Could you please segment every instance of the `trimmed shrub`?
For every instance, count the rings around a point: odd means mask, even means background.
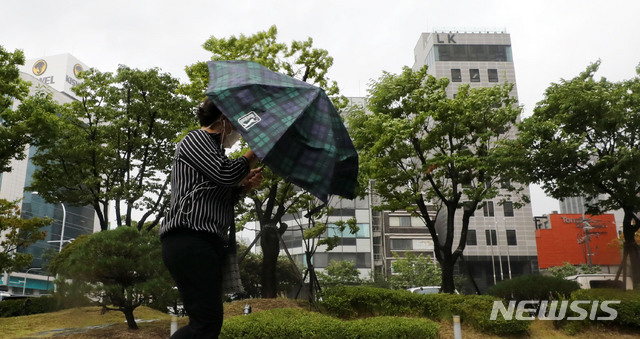
[[[319,339],[352,338],[438,338],[439,325],[427,319],[387,317],[379,317],[349,321],[345,321],[318,313],[294,309],[276,309],[256,313],[246,316],[233,317],[225,321],[219,338],[315,338]]]
[[[571,300],[598,300],[600,305],[601,301],[614,300],[619,300],[620,304],[609,304],[609,307],[617,311],[618,313],[617,318],[611,322],[619,325],[637,328],[640,328],[640,290],[625,291],[617,289],[586,289],[575,291],[571,296]],[[610,315],[599,309],[595,317],[605,317]],[[590,320],[593,322],[599,320]]]
[[[18,299],[7,300],[0,302],[0,317],[9,317],[27,315],[51,312],[59,310],[58,303],[54,297],[46,296],[47,297],[42,297]]]
[[[410,293],[406,291],[391,290],[368,287],[338,287],[325,290],[321,304],[327,313],[343,318],[355,318],[375,316],[415,316],[424,317],[434,320],[451,319],[451,315],[460,315],[462,321],[466,322],[479,331],[500,335],[521,334],[527,331],[530,325],[529,321],[505,320],[499,315],[496,321],[490,320],[493,304],[496,298],[489,296],[441,294],[422,295]]]
[[[488,294],[492,296],[508,300],[514,300],[518,301],[529,300],[556,300],[559,298],[569,298],[572,292],[579,289],[579,285],[575,282],[556,277],[537,275],[530,275],[526,276],[522,276],[500,282],[488,289]]]

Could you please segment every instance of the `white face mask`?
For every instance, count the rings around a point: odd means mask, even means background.
[[[233,129],[228,133],[225,136],[224,132],[226,129],[226,119],[222,119],[223,125],[223,131],[221,137],[221,143],[223,148],[230,148],[240,139],[241,135],[238,131]],[[217,121],[206,127],[209,128],[219,121]]]

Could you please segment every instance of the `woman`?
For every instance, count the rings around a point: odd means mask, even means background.
[[[222,267],[224,262],[225,246],[236,246],[227,243],[230,229],[234,227],[234,205],[242,194],[259,186],[263,178],[259,169],[250,170],[258,161],[257,157],[251,149],[243,156],[237,159],[231,160],[226,157],[223,146],[230,147],[237,141],[239,134],[230,122],[208,98],[198,109],[197,113],[201,126],[199,130],[192,131],[179,143],[175,154],[171,178],[172,188],[170,209],[160,228],[160,236],[162,243],[163,260],[175,281],[182,298],[183,305],[189,317],[189,324],[176,332],[171,338],[217,338],[222,326],[223,316],[222,293]]]

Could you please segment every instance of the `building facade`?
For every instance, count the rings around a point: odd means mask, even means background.
[[[37,295],[46,293],[53,288],[53,278],[47,276],[43,266],[46,260],[44,255],[47,250],[58,252],[62,246],[82,234],[90,234],[100,229],[99,224],[92,207],[79,207],[63,203],[59,204],[48,204],[35,192],[25,191],[25,187],[29,186],[32,181],[31,177],[36,168],[31,162],[31,156],[36,152],[36,148],[32,146],[26,148],[27,156],[24,160],[15,160],[11,163],[12,171],[0,174],[0,198],[12,201],[19,201],[23,218],[28,219],[34,217],[50,217],[53,221],[50,225],[43,228],[47,233],[46,239],[39,241],[22,251],[33,254],[34,259],[29,268],[23,272],[12,272],[0,275],[0,291],[7,291],[13,294]],[[55,101],[62,104],[72,102],[76,97],[71,88],[79,83],[78,73],[88,67],[70,54],[62,54],[53,56],[27,60],[24,66],[20,67],[20,75],[22,79],[31,83],[29,95],[44,93],[50,94]],[[12,108],[16,109],[19,105],[20,101],[15,101]]]
[[[596,215],[592,216],[579,214],[552,214],[537,219],[535,233],[538,252],[539,269],[546,269],[556,266],[562,266],[565,262],[573,265],[586,264],[599,265],[605,273],[615,273],[621,262],[621,257],[615,218],[613,214]]]
[[[498,204],[498,198],[483,202],[484,206],[471,217],[464,256],[467,264],[465,269],[458,267],[460,274],[470,271],[481,291],[501,280],[520,275],[538,272],[537,254],[534,222],[530,204],[518,209],[513,209],[513,202],[508,201],[503,205]],[[507,82],[514,85],[511,95],[517,98],[517,89],[510,35],[505,32],[462,33],[457,32],[422,33],[414,49],[415,61],[413,67],[415,71],[427,64],[429,74],[439,78],[447,78],[451,80],[446,93],[452,98],[462,84],[468,84],[471,88],[495,86]],[[461,227],[457,227],[454,237],[454,244],[459,241]],[[457,213],[456,225],[462,225],[462,213]],[[501,190],[499,195],[503,197],[509,193],[505,190]],[[524,187],[523,194],[529,195],[529,187]]]

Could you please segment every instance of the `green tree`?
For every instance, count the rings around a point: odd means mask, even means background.
[[[133,312],[139,306],[150,301],[165,300],[167,293],[172,293],[173,281],[163,264],[161,256],[161,245],[156,232],[140,232],[133,227],[120,227],[116,229],[81,236],[64,248],[60,255],[51,263],[51,269],[61,277],[56,281],[62,285],[61,290],[72,290],[65,287],[69,278],[76,284],[74,288],[83,290],[92,300],[96,300],[106,310],[115,310],[124,313],[129,328],[138,329]]]
[[[277,28],[273,26],[267,30],[248,36],[243,35],[226,38],[211,37],[202,46],[212,54],[211,60],[245,60],[257,62],[274,71],[280,72],[323,88],[328,96],[338,96],[339,91],[336,82],[328,80],[327,74],[334,61],[327,51],[313,47],[313,41],[310,37],[304,41],[292,41],[289,45],[278,42]],[[293,211],[298,199],[294,186],[266,169],[263,173],[264,179],[260,189],[248,196],[254,206],[243,205],[238,210],[238,214],[243,216],[238,224],[243,225],[248,221],[258,221],[261,230],[260,239],[263,256],[261,289],[263,298],[274,298],[277,294],[277,286],[276,265],[280,250],[280,238],[288,226],[281,222],[283,215]],[[191,83],[183,88],[183,92],[200,101],[204,99],[209,77],[206,62],[199,62],[185,68]],[[346,99],[341,98],[335,102],[337,109],[345,107]]]
[[[580,274],[593,274],[602,272],[600,266],[596,265],[589,266],[589,265],[583,263],[578,266],[575,266],[568,262],[564,262],[562,266],[553,266],[548,269],[552,276],[559,278],[565,278],[569,276]]]
[[[22,100],[27,96],[29,83],[22,80],[19,75],[18,65],[24,65],[25,59],[22,50],[17,50],[12,53],[6,50],[0,44],[0,141],[0,173],[4,172],[8,172],[12,169],[9,165],[12,159],[24,159],[25,155],[24,150],[27,140],[24,131],[24,126],[18,124],[17,126],[12,119],[11,108],[14,100]]]
[[[37,192],[49,202],[63,202],[81,206],[92,206],[97,214],[102,231],[108,228],[107,212],[110,205],[116,209],[116,225],[132,225],[134,208],[144,212],[137,221],[138,229],[147,224],[148,230],[157,225],[168,205],[169,174],[179,132],[194,124],[190,101],[176,93],[179,84],[178,80],[155,69],[143,71],[121,66],[115,74],[92,69],[80,75],[83,82],[73,88],[80,99],[69,104],[59,105],[46,96],[37,96],[22,104],[16,112],[30,128],[32,143],[38,150],[31,159],[38,168],[33,175],[34,180],[29,189]]]
[[[380,208],[388,210],[405,210],[423,219],[434,241],[436,258],[442,269],[442,290],[448,293],[454,293],[454,265],[464,251],[470,218],[483,201],[498,197],[500,183],[508,179],[498,165],[502,162],[500,141],[507,137],[521,110],[517,105],[516,99],[510,95],[514,85],[508,84],[486,88],[471,88],[467,85],[460,86],[454,98],[447,97],[448,78],[438,79],[427,74],[427,67],[415,71],[405,67],[402,73],[397,75],[385,72],[381,78],[371,84],[368,97],[369,112],[354,110],[348,118],[351,135],[358,150],[363,178],[374,179],[373,188],[383,199]],[[427,208],[431,203],[439,210],[438,219],[443,225],[437,224]],[[462,225],[456,225],[456,214],[463,206]],[[521,186],[509,185],[515,196],[522,190]],[[454,230],[461,235],[458,243],[454,248]],[[520,207],[520,201],[513,201],[514,207]],[[512,197],[504,196],[501,201]]]
[[[19,249],[23,249],[39,240],[44,240],[47,234],[39,229],[50,224],[51,220],[48,218],[42,218],[22,219],[20,215],[20,210],[16,201],[8,201],[4,199],[0,199],[0,233],[3,237],[0,237],[0,273],[23,270],[28,267],[33,258],[32,254],[18,252]]]
[[[640,283],[640,247],[635,241],[635,234],[640,228],[638,214],[640,210],[640,171],[636,169],[640,158],[640,120],[637,115],[640,110],[640,76],[620,82],[612,82],[604,78],[594,80],[600,61],[588,66],[585,71],[572,79],[551,84],[547,89],[543,100],[536,105],[533,115],[523,121],[519,128],[519,136],[508,151],[515,161],[508,165],[520,175],[520,180],[540,184],[546,193],[557,199],[575,196],[585,196],[587,201],[591,201],[587,209],[588,214],[600,214],[607,211],[620,209],[624,212],[623,227],[624,244],[623,251],[623,263],[629,258],[634,284]],[[640,75],[640,67],[636,70]]]
[[[400,258],[398,254],[394,253],[395,260],[392,264],[393,274],[389,279],[393,288],[400,289],[404,289],[417,286],[437,286],[441,285],[441,280],[442,274],[440,269],[430,257],[423,257],[422,254],[417,255],[411,252],[406,252],[404,258]]]
[[[292,214],[296,223],[302,234],[302,239],[305,251],[306,267],[306,271],[304,279],[308,277],[309,283],[311,300],[315,300],[316,292],[320,290],[319,280],[313,262],[313,257],[320,246],[324,246],[326,252],[329,252],[339,245],[343,235],[346,229],[352,235],[357,233],[359,229],[356,218],[351,218],[346,221],[339,220],[329,224],[329,215],[334,211],[332,207],[325,206],[317,199],[308,195],[304,195],[300,199],[299,207]],[[328,203],[331,205],[331,198]]]
[[[262,255],[249,252],[239,263],[240,275],[245,293],[238,296],[245,298],[261,298],[261,275]],[[299,271],[289,259],[285,256],[280,256],[276,264],[277,270],[276,274],[278,283],[277,292],[278,295],[286,294],[299,284],[300,280]],[[238,244],[238,253],[244,253],[247,249],[246,245]]]
[[[350,261],[344,260],[337,261],[332,260],[325,269],[326,273],[320,272],[318,274],[318,280],[327,286],[344,285],[358,285],[362,283],[362,279],[359,276],[359,272],[354,263]]]

